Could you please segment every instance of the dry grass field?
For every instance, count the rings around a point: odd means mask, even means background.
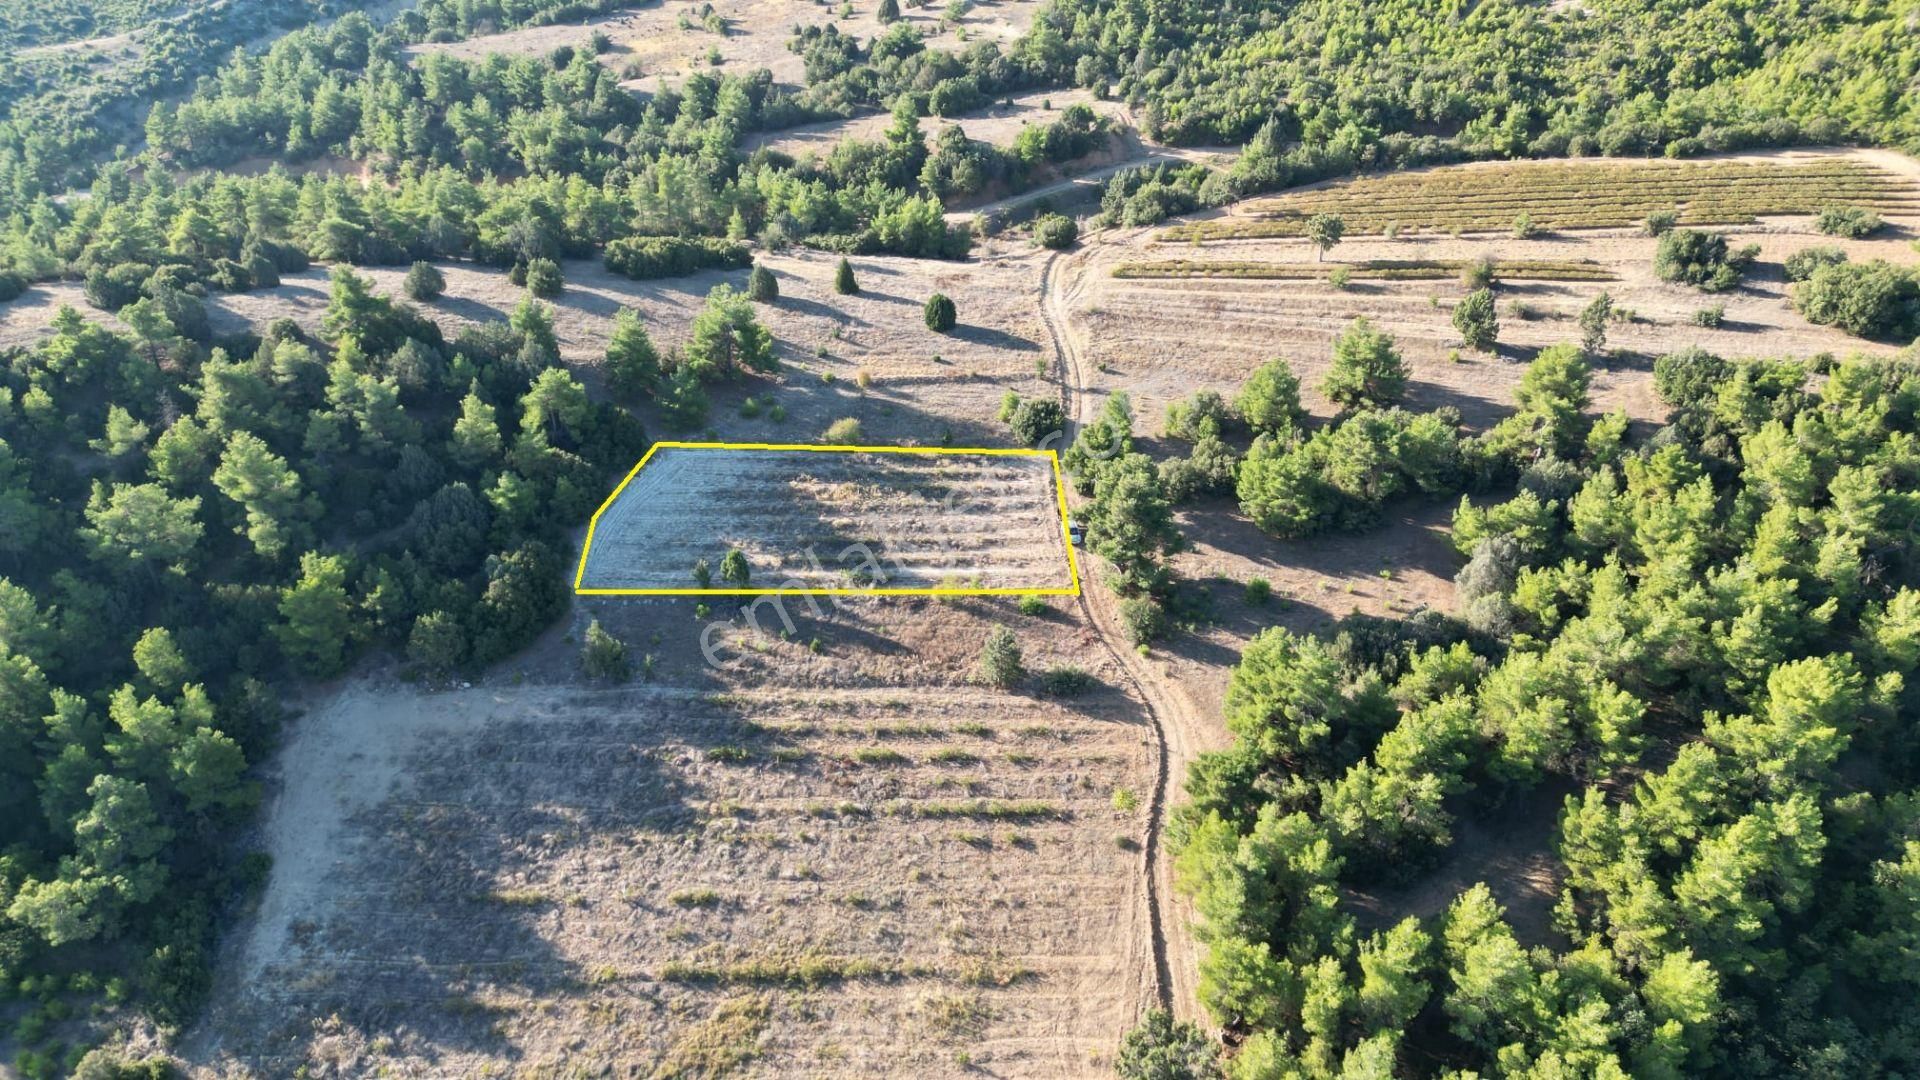
[[[579,683],[570,636],[513,662],[485,685],[433,694],[367,678],[315,702],[284,747],[266,837],[276,874],[233,951],[218,999],[187,1048],[198,1073],[264,1076],[647,1076],[1098,1075],[1148,993],[1140,848],[1151,769],[1145,721],[1070,610],[1024,618],[997,601],[858,600],[815,617],[796,599],[794,640],[752,633],[726,608],[715,615],[722,668],[703,663],[692,601],[583,600],[572,627],[595,615],[651,659],[652,681],[614,689]],[[1089,672],[1092,689],[1066,699],[976,686],[972,670],[982,638],[997,623],[1015,628],[1031,670],[1069,663]]]
[[[971,454],[922,454],[659,448],[598,516],[580,583],[587,589],[696,587],[689,569],[702,558],[716,571],[729,548],[745,553],[756,588],[1067,589],[1072,582],[1051,457]]]
[[[713,0],[712,9],[726,24],[725,35],[707,29],[701,13],[707,5],[678,2],[634,7],[586,22],[525,28],[448,43],[422,44],[410,50],[416,54],[438,51],[473,59],[489,54],[542,55],[562,46],[583,47],[596,30],[609,37],[613,45],[600,59],[622,74],[635,67],[641,73],[628,81],[633,89],[650,89],[663,79],[669,86],[693,71],[713,70],[708,50],[717,50],[722,61],[718,71],[740,73],[767,67],[777,83],[796,87],[805,83],[802,58],[785,47],[796,26],[831,23],[866,42],[884,30],[875,17],[877,0],[854,2],[852,17],[842,18],[837,5],[799,0]],[[902,18],[922,33],[927,47],[958,52],[974,41],[991,40],[1006,46],[1023,34],[1043,5],[1039,0],[990,0],[976,5],[958,21],[944,20],[941,8],[902,5]]]

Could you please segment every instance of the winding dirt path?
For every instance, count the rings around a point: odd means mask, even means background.
[[[1179,1018],[1206,1022],[1197,1000],[1197,947],[1188,929],[1192,921],[1191,906],[1174,890],[1172,865],[1165,849],[1165,828],[1174,781],[1183,777],[1205,741],[1197,736],[1204,723],[1185,695],[1127,644],[1113,595],[1086,577],[1078,604],[1144,705],[1154,732],[1157,749],[1155,777],[1144,849],[1155,993],[1158,1003]],[[1040,308],[1059,366],[1062,403],[1066,418],[1063,445],[1071,445],[1081,425],[1092,417],[1096,407],[1089,393],[1081,351],[1070,328],[1062,283],[1064,268],[1077,257],[1056,253],[1049,258],[1042,272]]]

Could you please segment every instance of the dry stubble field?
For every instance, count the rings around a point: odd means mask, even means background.
[[[587,589],[695,588],[691,567],[700,559],[716,570],[730,547],[746,555],[756,588],[1067,589],[1073,584],[1052,457],[1032,455],[862,453],[782,450],[658,448],[597,517],[580,584]]]
[[[1097,1075],[1149,992],[1139,847],[1145,811],[1115,809],[1114,790],[1142,793],[1151,780],[1146,727],[1082,624],[1065,610],[1029,619],[994,601],[860,600],[822,620],[794,600],[795,638],[723,634],[724,670],[703,665],[692,601],[583,600],[572,628],[594,616],[653,656],[654,680],[618,689],[583,686],[570,676],[571,646],[558,641],[482,686],[433,694],[367,680],[320,701],[293,727],[266,835],[277,869],[189,1052],[206,1075],[411,1076],[740,1075],[961,1075],[970,1065],[1005,1075]],[[1097,685],[1081,697],[1046,698],[979,688],[971,679],[979,641],[996,622],[1015,626],[1032,667],[1071,663],[1089,669]]]

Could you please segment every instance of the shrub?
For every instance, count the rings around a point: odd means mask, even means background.
[[[1300,403],[1298,378],[1284,360],[1275,359],[1264,364],[1250,375],[1235,399],[1235,409],[1248,426],[1260,433],[1275,433],[1289,430],[1298,425],[1305,415]]]
[[[1081,669],[1070,665],[1052,667],[1039,676],[1040,691],[1050,696],[1071,697],[1086,693],[1094,684],[1093,676]]]
[[[424,260],[413,262],[403,282],[403,292],[408,298],[422,302],[432,301],[444,294],[446,287],[444,275],[432,264]]]
[[[1114,1066],[1119,1080],[1210,1080],[1219,1076],[1218,1051],[1213,1041],[1196,1025],[1190,1022],[1176,1022],[1168,1011],[1155,1009],[1149,1011],[1139,1026],[1125,1036]]]
[[[720,566],[720,574],[723,580],[736,587],[745,588],[750,582],[750,569],[745,554],[737,548],[728,551],[722,559]]]
[[[1725,305],[1721,303],[1697,310],[1691,315],[1691,320],[1694,325],[1706,328],[1719,328],[1724,321]]]
[[[1021,598],[1017,606],[1019,612],[1023,615],[1030,617],[1038,617],[1051,612],[1051,607],[1045,599],[1038,596],[1029,595]]]
[[[1482,288],[1471,293],[1454,308],[1451,322],[1468,346],[1480,351],[1490,351],[1498,338],[1498,319],[1491,289]]]
[[[1073,218],[1060,214],[1048,214],[1038,218],[1033,227],[1034,240],[1043,247],[1054,250],[1063,250],[1072,246],[1078,240],[1078,224]]]
[[[983,646],[980,661],[981,676],[990,684],[1003,689],[1008,688],[1017,683],[1024,674],[1022,654],[1016,638],[1012,631],[1005,627],[996,627],[989,634]]]
[[[941,293],[934,293],[927,301],[924,308],[924,321],[928,329],[940,333],[947,333],[954,329],[957,319],[956,309],[951,299]]]
[[[1840,248],[1828,246],[1817,246],[1803,249],[1787,257],[1783,264],[1783,271],[1787,280],[1793,282],[1805,281],[1823,266],[1834,265],[1848,261],[1848,256]]]
[[[559,266],[553,259],[537,258],[527,264],[526,284],[529,291],[535,296],[546,299],[550,299],[558,296],[564,291],[564,280]]]
[[[1245,584],[1243,598],[1247,604],[1256,606],[1265,604],[1271,599],[1272,587],[1270,581],[1262,577],[1252,577]]]
[[[833,445],[856,445],[862,440],[862,426],[858,418],[844,417],[830,424],[826,430],[823,437],[825,443]]]
[[[1864,208],[1829,205],[1821,209],[1815,219],[1815,227],[1824,234],[1853,239],[1863,238],[1877,231],[1884,225],[1884,221],[1875,213]]]
[[[710,588],[712,581],[712,572],[708,559],[700,558],[694,562],[692,569],[692,575],[698,587],[702,589]]]
[[[1346,408],[1385,407],[1396,403],[1404,393],[1409,371],[1397,350],[1392,336],[1374,328],[1370,321],[1362,317],[1354,320],[1334,342],[1332,361],[1323,384],[1323,390],[1332,401]],[[1491,296],[1488,292],[1487,304],[1491,307]]]
[[[1342,266],[1329,271],[1328,280],[1332,287],[1342,290],[1346,289],[1351,279],[1351,272],[1350,268]]]
[[[1120,615],[1123,627],[1130,641],[1138,645],[1144,645],[1163,636],[1167,629],[1167,619],[1163,605],[1151,596],[1144,595],[1124,599],[1120,605]]]
[[[1582,331],[1582,349],[1589,354],[1599,353],[1605,348],[1608,326],[1614,312],[1614,305],[1610,294],[1603,291],[1583,309],[1579,317],[1579,325]]]
[[[761,303],[771,303],[778,298],[779,292],[777,280],[771,271],[764,266],[756,264],[748,276],[747,291],[750,300]]]
[[[1012,410],[1006,421],[1021,444],[1028,447],[1039,446],[1043,441],[1064,431],[1065,417],[1062,407],[1056,400],[1042,398],[1022,399]]]
[[[1461,270],[1461,284],[1470,290],[1486,289],[1492,286],[1496,279],[1497,265],[1492,258],[1484,255],[1470,261]]]
[[[589,677],[614,682],[625,682],[631,677],[631,668],[627,646],[603,628],[599,620],[593,619],[587,629],[581,656],[582,669]]]
[[[749,249],[741,244],[717,238],[688,238],[665,236],[637,236],[615,240],[607,245],[604,260],[607,270],[638,280],[685,275],[704,269],[743,269],[751,264]]]
[[[1529,213],[1523,211],[1516,216],[1512,228],[1512,236],[1516,239],[1529,239],[1537,234],[1538,230]]]
[[[1907,341],[1920,334],[1920,282],[1913,271],[1877,259],[1867,263],[1839,263],[1818,268],[1809,279],[1793,286],[1792,302],[1809,321],[1819,324],[1836,326],[1856,336]]]
[[[1166,411],[1165,429],[1169,437],[1188,442],[1194,442],[1208,435],[1218,435],[1224,431],[1231,418],[1227,404],[1218,392],[1206,389],[1196,391],[1189,400],[1169,402]]]
[[[1758,254],[1758,245],[1752,245],[1736,250],[1730,250],[1726,235],[1687,229],[1673,229],[1661,235],[1656,251],[1654,270],[1661,279],[1691,285],[1709,292],[1724,291],[1735,287]]]
[[[834,285],[835,292],[842,295],[853,295],[860,291],[848,258],[842,257],[836,267]]]
[[[1674,228],[1678,221],[1678,212],[1671,210],[1650,212],[1643,221],[1643,231],[1646,236],[1653,237],[1663,236]]]

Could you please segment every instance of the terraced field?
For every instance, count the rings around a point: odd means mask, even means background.
[[[808,620],[803,641],[755,635],[719,621],[731,660],[721,669],[700,664],[690,601],[585,601],[574,628],[595,615],[653,655],[654,685],[620,689],[579,688],[564,669],[529,672],[527,684],[433,694],[360,683],[303,718],[285,754],[286,783],[268,832],[277,867],[225,994],[189,1052],[198,1072],[271,1076],[964,1075],[972,1069],[1051,1077],[1105,1075],[1115,1039],[1150,992],[1140,848],[1151,771],[1141,716],[1085,644],[1089,634],[1070,611],[1029,619],[982,600],[958,604],[891,598]],[[986,631],[1010,623],[1035,669],[1069,662],[1089,670],[1091,689],[1065,699],[973,686],[972,665]]]
[[[1470,264],[1470,260],[1369,260],[1355,263],[1315,264],[1227,261],[1181,260],[1159,260],[1123,263],[1112,268],[1112,277],[1124,279],[1181,278],[1215,278],[1261,280],[1326,280],[1337,271],[1344,271],[1350,278],[1364,280],[1441,280],[1458,277]],[[1603,266],[1591,260],[1539,260],[1523,259],[1500,262],[1494,266],[1497,277],[1515,280],[1582,281],[1610,281],[1615,276]]]
[[[1070,589],[1073,583],[1051,456],[969,453],[860,453],[835,451],[659,448],[597,517],[578,581],[586,589],[693,589],[692,567],[701,559],[716,569],[729,548],[744,551],[754,576],[751,588]]]
[[[1498,163],[1400,173],[1329,184],[1247,202],[1228,218],[1188,223],[1163,230],[1157,238],[1170,243],[1302,236],[1307,218],[1324,212],[1342,216],[1348,234],[1378,234],[1392,231],[1457,233],[1510,230],[1522,212],[1544,230],[1633,226],[1655,211],[1676,210],[1683,225],[1748,224],[1767,216],[1812,214],[1828,204],[1868,206],[1889,214],[1920,212],[1920,197],[1902,177],[1873,162],[1854,157],[1783,155],[1771,159],[1698,162],[1646,161],[1575,161]]]

